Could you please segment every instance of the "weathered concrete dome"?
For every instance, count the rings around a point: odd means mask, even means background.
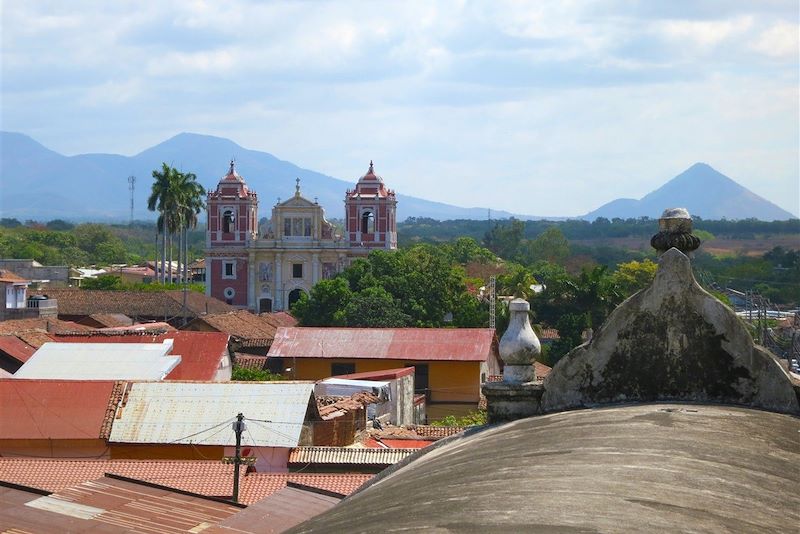
[[[450,439],[424,451],[406,465],[386,471],[366,487],[327,512],[297,527],[293,532],[469,532],[545,532],[568,533],[609,532],[791,532],[800,524],[800,439],[800,420],[793,416],[737,407],[682,404],[650,404],[574,411],[524,419]]]

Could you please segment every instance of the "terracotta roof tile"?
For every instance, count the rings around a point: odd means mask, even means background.
[[[218,331],[227,333],[233,338],[244,346],[250,347],[261,346],[270,346],[274,337],[279,323],[269,314],[255,315],[246,310],[237,310],[222,314],[210,314],[197,318],[194,322],[201,322]]]
[[[42,333],[49,333],[75,331],[88,331],[92,328],[72,322],[60,320],[55,318],[32,318],[30,319],[21,319],[0,321],[0,334],[10,334],[17,335],[24,332],[36,331]]]
[[[129,317],[120,313],[95,313],[88,317],[104,327],[127,327],[133,325],[133,320]]]
[[[416,425],[407,427],[418,435],[424,437],[429,437],[439,439],[463,432],[466,427],[451,427],[428,425]]]
[[[215,461],[173,460],[80,460],[13,458],[0,458],[0,480],[55,492],[101,477],[106,472],[208,496],[226,497],[232,495],[233,466]],[[250,504],[270,495],[285,487],[289,481],[345,495],[350,494],[375,475],[368,474],[258,473],[254,472],[245,474],[243,469],[240,478],[240,502]]]
[[[29,345],[37,349],[45,343],[53,341],[53,338],[45,332],[32,330],[30,331],[20,332],[16,333],[17,337]]]
[[[256,370],[261,370],[266,369],[267,360],[268,360],[266,356],[258,356],[240,353],[234,353],[234,361],[236,366],[247,369]]]
[[[58,314],[71,316],[114,313],[123,314],[133,317],[194,317],[206,313],[223,313],[235,310],[235,308],[217,299],[192,291],[187,291],[187,309],[183,311],[183,290],[159,291],[125,291],[103,290],[59,289],[49,288],[40,292],[58,300]]]
[[[417,449],[378,449],[334,447],[298,447],[290,449],[288,465],[330,465],[339,466],[354,465],[387,466],[398,462],[411,455]]]
[[[0,282],[13,283],[30,283],[30,281],[26,279],[21,277],[9,270],[4,269],[0,269]]]
[[[556,340],[560,339],[560,336],[558,330],[553,328],[542,328],[537,336],[541,340]]]

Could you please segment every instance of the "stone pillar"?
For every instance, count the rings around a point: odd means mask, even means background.
[[[312,256],[312,266],[311,264],[312,272],[312,284],[316,284],[320,277],[320,269],[319,254],[315,252]]]
[[[256,304],[257,268],[255,259],[255,253],[251,251],[248,255],[248,264],[247,301],[248,309],[257,313]]]
[[[275,311],[279,311],[283,310],[283,292],[282,269],[282,255],[279,251],[275,256],[275,285],[274,308]]]
[[[515,299],[509,304],[510,320],[509,326],[499,343],[499,353],[505,364],[502,382],[490,382],[483,385],[483,393],[487,400],[488,420],[492,423],[514,420],[540,413],[540,406],[543,390],[541,383],[535,382],[534,358],[541,353],[540,343],[531,326],[528,315],[530,305],[524,299]]]

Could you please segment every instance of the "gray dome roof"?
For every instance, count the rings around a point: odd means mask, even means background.
[[[529,418],[454,437],[423,451],[406,465],[380,474],[373,483],[329,511],[297,527],[293,532],[556,532],[560,533],[685,531],[708,532],[786,532],[800,524],[800,446],[798,417],[736,407],[683,404],[647,404],[566,412]]]

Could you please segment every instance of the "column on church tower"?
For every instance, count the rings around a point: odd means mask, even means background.
[[[275,256],[275,286],[274,307],[275,311],[279,311],[283,310],[283,292],[282,269],[282,255],[279,251]]]
[[[320,278],[320,270],[319,253],[312,253],[312,284],[316,284]]]
[[[251,251],[249,252],[248,271],[248,278],[247,305],[250,310],[257,310],[256,292],[257,282],[256,278],[257,274],[255,256],[255,252]]]

